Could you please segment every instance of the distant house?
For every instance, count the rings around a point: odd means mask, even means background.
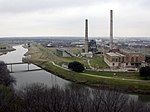
[[[85,57],[92,58],[93,57],[93,53],[91,52],[87,52],[89,53],[81,53],[81,55]]]
[[[52,43],[50,43],[45,46],[47,47],[53,47]]]
[[[66,49],[61,48],[57,48],[59,49],[56,49],[56,53],[58,56],[65,57],[73,57],[73,54],[69,53]]]
[[[83,47],[84,45],[84,43],[82,42],[72,42],[70,45],[74,47],[76,46],[77,47]]]

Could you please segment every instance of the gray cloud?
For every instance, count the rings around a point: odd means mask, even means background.
[[[73,7],[84,6],[86,6],[91,4],[98,1],[96,0],[0,0],[0,12],[7,13],[17,13],[26,12],[35,11],[49,9],[53,10],[58,9]]]
[[[150,34],[148,30],[150,27],[150,9],[149,5],[150,5],[149,0],[0,0],[0,25],[1,23],[0,30],[0,36],[7,35],[11,36],[22,35],[63,35],[80,36],[84,36],[84,19],[87,18],[89,19],[89,24],[90,36],[109,36],[109,10],[112,9],[114,10],[114,30],[115,36],[149,36]]]

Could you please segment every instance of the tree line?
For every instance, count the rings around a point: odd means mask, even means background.
[[[1,98],[0,101],[4,103],[0,103],[0,111],[3,112],[150,112],[150,105],[137,101],[130,99],[128,95],[123,94],[117,91],[95,90],[89,90],[91,89],[73,87],[73,88],[70,87],[63,89],[57,86],[50,88],[42,84],[34,84],[26,87],[23,90],[17,91],[14,93],[10,93],[9,89],[8,91],[7,89],[7,95],[5,98]]]

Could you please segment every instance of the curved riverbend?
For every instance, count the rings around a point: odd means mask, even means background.
[[[41,83],[46,84],[46,85],[51,87],[55,85],[61,86],[62,87],[66,87],[64,86],[70,83],[70,82],[60,78],[52,74],[47,72],[44,70],[37,71],[23,72],[18,72],[17,71],[21,71],[27,69],[27,65],[14,65],[13,68],[13,70],[17,72],[16,73],[11,73],[11,75],[15,77],[16,81],[16,84],[13,86],[17,89],[21,89],[23,86],[34,83]],[[13,47],[17,50],[8,53],[5,55],[0,56],[0,60],[4,61],[6,63],[13,63],[22,62],[22,57],[24,57],[24,55],[28,50],[24,48],[20,45],[19,46],[15,46]],[[32,64],[30,65],[30,69],[33,69],[40,68]],[[8,67],[10,71],[10,66],[8,66]]]
[[[64,88],[65,87],[67,87],[69,85],[73,84],[73,83],[63,79],[56,76],[51,73],[44,71],[46,70],[43,70],[39,71],[23,72],[14,73],[10,74],[16,78],[16,85],[13,86],[17,89],[21,89],[24,86],[28,84],[37,83],[41,83],[45,84],[50,87],[55,86],[53,85],[57,85]],[[28,50],[24,48],[20,45],[19,46],[15,46],[13,47],[17,50],[8,53],[5,55],[0,56],[0,60],[1,60],[7,63],[11,63],[22,62],[22,57],[24,57],[24,55]],[[150,96],[148,95],[142,95],[136,96],[138,95],[133,95],[134,99],[137,99],[144,102],[149,102],[150,100]],[[12,68],[16,71],[18,71],[22,70],[27,69],[27,66],[25,65],[14,65],[16,66]],[[38,67],[32,64],[30,66],[31,69],[38,68]],[[10,69],[9,65],[8,68]]]

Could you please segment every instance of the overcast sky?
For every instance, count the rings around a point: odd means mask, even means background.
[[[84,20],[87,18],[89,21],[89,36],[101,36],[101,37],[105,36],[109,36],[109,25],[110,9],[114,10],[114,35],[118,37],[133,36],[138,36],[138,37],[142,36],[150,37],[150,0],[0,0],[0,37],[5,36],[84,36]]]

